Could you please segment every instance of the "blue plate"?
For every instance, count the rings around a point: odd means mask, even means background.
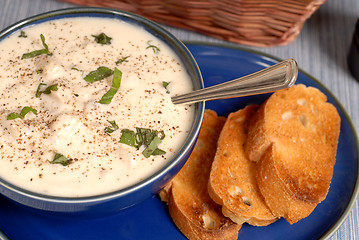
[[[19,240],[24,239],[28,240],[35,239],[61,239],[74,240],[84,239],[88,240],[95,239],[186,239],[176,227],[169,216],[167,207],[156,196],[137,205],[127,209],[114,216],[98,219],[74,220],[70,219],[59,219],[34,214],[25,210],[4,198],[0,196],[0,228],[10,239]],[[282,219],[266,227],[253,227],[245,224],[240,231],[238,239],[244,240],[249,239],[311,239],[326,238],[336,231],[350,212],[358,192],[358,140],[352,122],[341,105],[329,91],[315,79],[300,71],[297,82],[316,87],[328,96],[328,101],[336,106],[342,120],[336,163],[332,183],[327,197],[314,211],[310,216],[293,225],[289,224]],[[221,45],[209,45],[201,43],[191,43],[186,44],[200,66],[206,87],[249,74],[279,62],[278,59],[242,49]],[[250,103],[261,104],[269,95],[256,96],[213,101],[206,103],[206,108],[212,109],[225,116],[229,113],[237,110]],[[6,239],[5,235],[0,232],[0,239]]]

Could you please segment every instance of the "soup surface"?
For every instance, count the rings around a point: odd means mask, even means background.
[[[124,188],[140,181],[157,171],[174,156],[182,145],[192,125],[194,114],[193,106],[172,104],[170,96],[191,91],[193,87],[189,76],[174,52],[163,42],[140,27],[117,20],[101,18],[80,17],[54,20],[38,24],[19,30],[0,42],[0,167],[0,177],[13,184],[38,193],[55,196],[76,197],[97,195]]]

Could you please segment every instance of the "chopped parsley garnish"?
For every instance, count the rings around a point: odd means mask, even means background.
[[[150,44],[151,40],[150,40],[146,43],[149,45],[145,48],[147,49],[152,48],[153,52],[157,54],[157,53],[161,52],[160,51],[159,47],[156,46],[152,44]]]
[[[117,92],[120,86],[122,77],[122,72],[118,69],[115,67],[114,71],[106,67],[102,66],[93,71],[92,71],[87,75],[83,79],[90,83],[91,83],[102,80],[103,79],[112,75],[114,75],[113,77],[112,84],[111,88],[103,95],[99,102],[99,103],[104,104],[110,104],[114,96]]]
[[[115,67],[115,68],[113,72],[113,76],[112,85],[110,89],[104,94],[99,102],[99,103],[104,104],[110,104],[112,100],[112,99],[117,92],[120,87],[122,76],[122,72]]]
[[[79,94],[74,93],[75,98],[76,97],[79,97]]]
[[[83,71],[75,67],[70,68],[73,70],[75,70],[80,72],[84,72]]]
[[[92,35],[92,37],[94,37],[96,42],[103,45],[107,45],[111,44],[111,40],[112,38],[103,33],[102,33],[98,35]]]
[[[20,114],[16,113],[11,113],[7,116],[7,120],[12,120],[18,118],[24,119],[25,115],[31,111],[32,112],[36,115],[37,114],[37,110],[33,108],[26,106],[21,110]]]
[[[146,158],[150,157],[155,151],[157,148],[158,150],[157,146],[161,143],[161,139],[159,137],[155,136],[150,143],[144,150],[142,153]],[[162,149],[161,151],[163,151]]]
[[[158,148],[157,148],[150,154],[153,155],[164,155],[166,152],[165,151]]]
[[[111,125],[111,127],[107,127],[104,129],[105,133],[109,135],[110,134],[119,129],[119,128],[115,121],[114,120],[112,121],[108,121]]]
[[[134,131],[127,129],[123,129],[122,131],[121,129],[121,134],[122,134],[119,142],[125,144],[130,145],[128,146],[136,147],[136,133]]]
[[[120,59],[115,62],[116,65],[120,64],[124,62],[128,62],[128,60],[127,59],[131,56],[127,56],[125,57],[124,57]]]
[[[110,69],[106,67],[100,66],[102,67],[98,67],[96,70],[92,71],[85,76],[84,79],[85,80],[90,83],[91,83],[102,80],[103,79],[112,75],[113,73],[114,72]]]
[[[60,164],[64,166],[66,166],[70,164],[70,159],[69,159],[63,155],[58,153],[55,153],[55,155],[52,161],[48,161],[52,164]]]
[[[40,36],[44,49],[37,50],[27,53],[23,54],[21,58],[22,59],[32,58],[43,54],[46,54],[50,56],[53,54],[49,52],[48,46],[45,42],[45,38],[42,33],[41,35],[40,33]]]
[[[37,74],[41,74],[43,71],[43,69],[39,69],[35,72],[37,72]]]
[[[27,36],[25,32],[23,31],[21,31],[19,36],[17,37],[22,38],[27,38]]]
[[[135,147],[138,149],[142,146],[146,147],[145,148],[142,152],[143,155],[147,158],[151,156],[152,155],[162,155],[166,153],[165,151],[158,148],[158,145],[161,143],[165,136],[164,131],[159,131],[146,128],[136,128],[136,132],[132,131],[133,130],[125,129],[121,130],[122,135],[119,142],[125,144]]]
[[[40,94],[51,94],[51,91],[57,91],[58,89],[58,84],[54,84],[50,86],[49,86],[42,91],[40,90],[42,85],[43,86],[47,84],[41,83],[40,83],[37,88],[36,94],[36,98],[38,98],[42,95]]]
[[[82,76],[84,73],[84,71],[79,69],[75,67],[72,67],[71,70],[74,70],[80,72]]]
[[[171,92],[167,89],[167,86],[171,83],[169,82],[163,81],[162,83],[164,88],[166,89],[166,93],[170,94],[169,93]]]
[[[153,130],[146,128],[138,128],[137,126],[136,131],[136,141],[139,146],[144,145],[144,146],[148,146],[155,136],[157,136],[161,139],[160,140],[164,139],[165,136],[164,131],[162,131],[158,132],[157,130]]]

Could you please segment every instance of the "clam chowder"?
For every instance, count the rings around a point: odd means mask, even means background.
[[[183,144],[193,123],[194,113],[194,106],[182,105],[174,105],[171,101],[171,96],[191,91],[193,87],[188,74],[174,52],[163,42],[140,27],[118,20],[92,17],[80,17],[53,20],[34,25],[20,30],[0,41],[0,156],[0,177],[12,184],[31,191],[47,195],[69,197],[80,197],[97,195],[124,188],[137,183],[160,169],[175,155]]]

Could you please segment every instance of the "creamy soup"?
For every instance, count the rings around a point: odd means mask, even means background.
[[[163,42],[140,27],[119,20],[85,17],[53,20],[19,30],[0,42],[0,157],[0,177],[11,183],[34,192],[48,195],[72,197],[97,195],[124,188],[136,183],[151,175],[165,165],[178,151],[183,144],[193,122],[194,112],[193,106],[175,105],[171,102],[170,96],[191,91],[193,87],[188,74],[174,52]]]

